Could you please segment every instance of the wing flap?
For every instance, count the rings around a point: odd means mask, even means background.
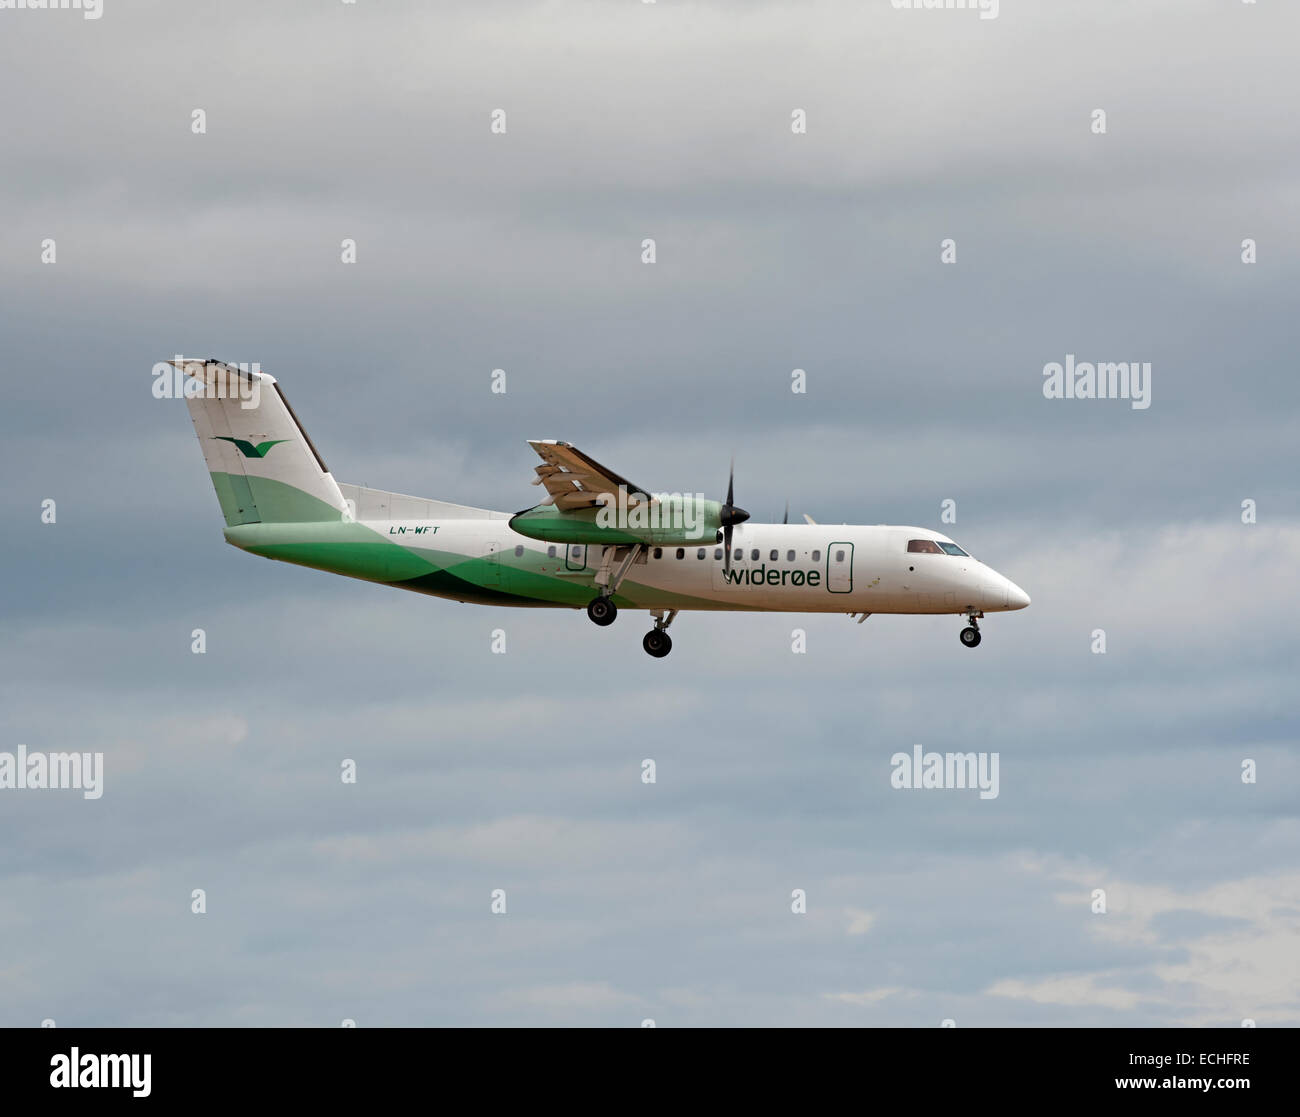
[[[556,440],[530,440],[529,444],[542,459],[542,464],[535,467],[536,477],[532,483],[546,487],[549,499],[542,503],[551,504],[563,511],[594,507],[604,503],[606,497],[616,499],[620,488],[634,501],[637,493],[643,499],[649,499],[645,490],[597,462],[568,443]]]

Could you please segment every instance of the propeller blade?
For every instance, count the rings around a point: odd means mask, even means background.
[[[734,457],[729,475],[727,499],[720,509],[720,522],[723,527],[727,528],[746,521],[751,517],[746,510],[736,507],[734,503]]]
[[[782,522],[784,526],[789,524],[789,503],[788,499],[785,506],[785,510]]]
[[[751,517],[748,512],[734,505],[734,457],[733,455],[730,469],[726,502],[720,507],[720,523],[723,528],[725,552],[724,559],[724,571],[730,573],[733,554],[732,540],[734,526],[746,521]]]

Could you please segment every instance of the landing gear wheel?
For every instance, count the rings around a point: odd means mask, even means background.
[[[960,637],[962,644],[968,647],[973,648],[979,645],[981,641],[981,634],[978,628],[971,626],[961,630]]]
[[[612,624],[617,616],[617,607],[609,597],[599,596],[590,601],[586,609],[587,613],[592,622],[603,627]]]
[[[672,647],[672,641],[668,633],[658,628],[654,628],[643,637],[643,648],[651,657],[662,658],[668,655]]]

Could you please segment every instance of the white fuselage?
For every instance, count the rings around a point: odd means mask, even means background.
[[[910,540],[953,541],[927,528],[895,526],[757,524],[750,522],[734,528],[730,573],[725,567],[722,545],[644,548],[615,592],[626,605],[643,608],[720,609],[808,612],[947,614],[1007,611],[1028,606],[1030,597],[1006,577],[971,556],[908,552]],[[499,574],[490,569],[484,585],[524,589],[512,572],[521,571],[571,586],[574,592],[550,601],[546,592],[523,604],[568,606],[598,590],[597,574],[604,562],[615,568],[627,549],[575,544],[550,544],[516,534],[502,518],[371,522],[365,524],[401,546],[449,551],[500,566]]]

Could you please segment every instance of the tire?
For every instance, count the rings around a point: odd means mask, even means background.
[[[672,641],[667,632],[657,629],[653,629],[643,637],[643,648],[651,657],[662,658],[668,655],[672,647]]]
[[[981,641],[981,632],[976,628],[972,626],[961,630],[960,635],[960,639],[963,645],[972,648],[977,647]]]
[[[617,616],[617,608],[611,599],[602,595],[593,599],[587,606],[587,614],[593,623],[603,627],[610,625],[614,622]]]

